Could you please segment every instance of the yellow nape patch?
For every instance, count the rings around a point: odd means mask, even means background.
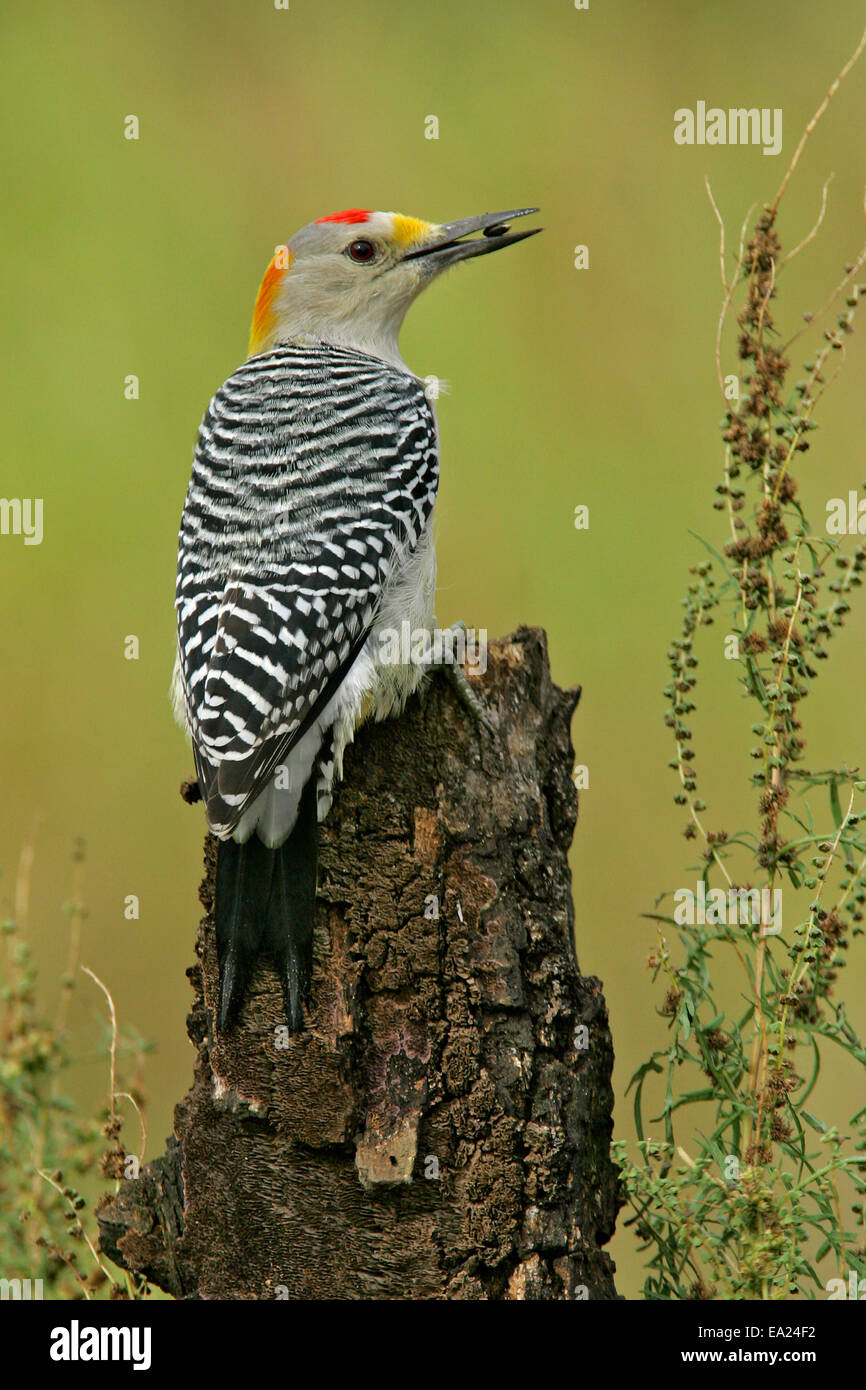
[[[397,214],[392,214],[392,237],[398,246],[405,247],[417,242],[422,243],[430,237],[434,230],[433,225],[422,220]]]
[[[249,344],[249,356],[254,355],[265,347],[270,336],[276,327],[276,318],[274,310],[274,301],[283,276],[290,267],[292,260],[291,252],[285,244],[276,248],[275,253],[266,270],[259,289],[255,305]]]

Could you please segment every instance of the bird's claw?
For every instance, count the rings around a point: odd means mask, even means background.
[[[498,736],[498,731],[484,703],[472,687],[461,665],[452,661],[444,665],[445,675],[460,702],[478,723],[484,726],[493,737]],[[466,625],[461,621],[452,624],[452,630],[466,633]]]

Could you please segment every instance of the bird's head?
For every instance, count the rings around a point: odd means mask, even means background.
[[[406,312],[416,296],[445,268],[466,259],[491,252],[530,236],[541,228],[509,232],[508,222],[538,210],[527,208],[436,224],[394,213],[353,209],[333,214],[301,228],[287,244],[278,248],[265,273],[255,305],[249,351],[252,356],[285,341],[321,341],[354,348],[399,364],[398,336]]]

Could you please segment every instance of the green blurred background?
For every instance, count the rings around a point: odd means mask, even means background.
[[[702,183],[708,172],[733,243],[748,205],[774,195],[803,127],[861,33],[862,4],[748,3],[559,3],[296,0],[283,12],[267,1],[114,3],[5,0],[1,32],[3,67],[2,215],[4,448],[1,495],[44,498],[44,544],[1,537],[3,683],[0,911],[10,910],[20,845],[37,828],[30,923],[47,1004],[65,957],[73,836],[87,839],[85,961],[111,986],[120,1017],[159,1044],[149,1065],[151,1157],[160,1151],[193,1062],[184,1026],[197,917],[203,816],[176,795],[193,764],[166,702],[174,648],[175,542],[197,425],[211,394],[244,357],[254,295],[272,249],[310,219],[349,206],[391,209],[440,220],[535,202],[543,208],[544,236],[448,276],[413,308],[401,343],[408,364],[452,383],[439,405],[443,458],[438,524],[441,623],[461,618],[498,636],[525,622],[547,628],[555,680],[584,687],[572,730],[579,761],[591,769],[572,857],[580,965],[604,980],[617,1051],[617,1133],[632,1133],[626,1080],[664,1033],[645,962],[655,931],[641,916],[661,890],[693,883],[662,722],[666,643],[676,633],[688,565],[703,556],[689,529],[718,540],[722,519],[710,506],[721,460],[713,345],[720,300],[717,229]],[[780,282],[779,319],[790,330],[823,301],[864,239],[864,59],[810,142],[784,204],[780,232],[790,248],[812,227],[826,175],[835,170],[825,228]],[[703,791],[715,826],[742,822],[751,715],[740,702],[734,669],[717,656],[703,667],[694,726]],[[844,376],[822,409],[822,428],[797,476],[813,518],[862,479],[865,357],[856,335]],[[863,610],[836,640],[809,713],[809,763],[818,767],[863,759]],[[784,109],[784,148],[776,159],[755,148],[680,148],[673,143],[673,111],[697,103]],[[93,1053],[97,991],[83,986],[70,1018],[94,1096],[106,1087]],[[855,1106],[854,1080],[840,1069],[825,1086],[825,1113],[841,1122]],[[614,1242],[621,1292],[636,1297],[642,1276],[628,1231]],[[842,985],[862,1009],[862,951]],[[576,504],[590,505],[590,530],[573,529]],[[590,246],[590,270],[573,269],[576,244]],[[122,138],[126,115],[139,116],[140,140]],[[126,895],[140,896],[140,920],[124,919]],[[123,659],[127,634],[140,638],[140,660]],[[128,373],[140,377],[140,400],[123,398]],[[425,116],[439,117],[439,140],[425,140]]]

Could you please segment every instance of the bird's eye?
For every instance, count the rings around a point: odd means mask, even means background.
[[[352,242],[347,249],[347,253],[352,260],[358,263],[368,263],[374,259],[376,254],[376,249],[373,243],[364,239],[359,239]]]

